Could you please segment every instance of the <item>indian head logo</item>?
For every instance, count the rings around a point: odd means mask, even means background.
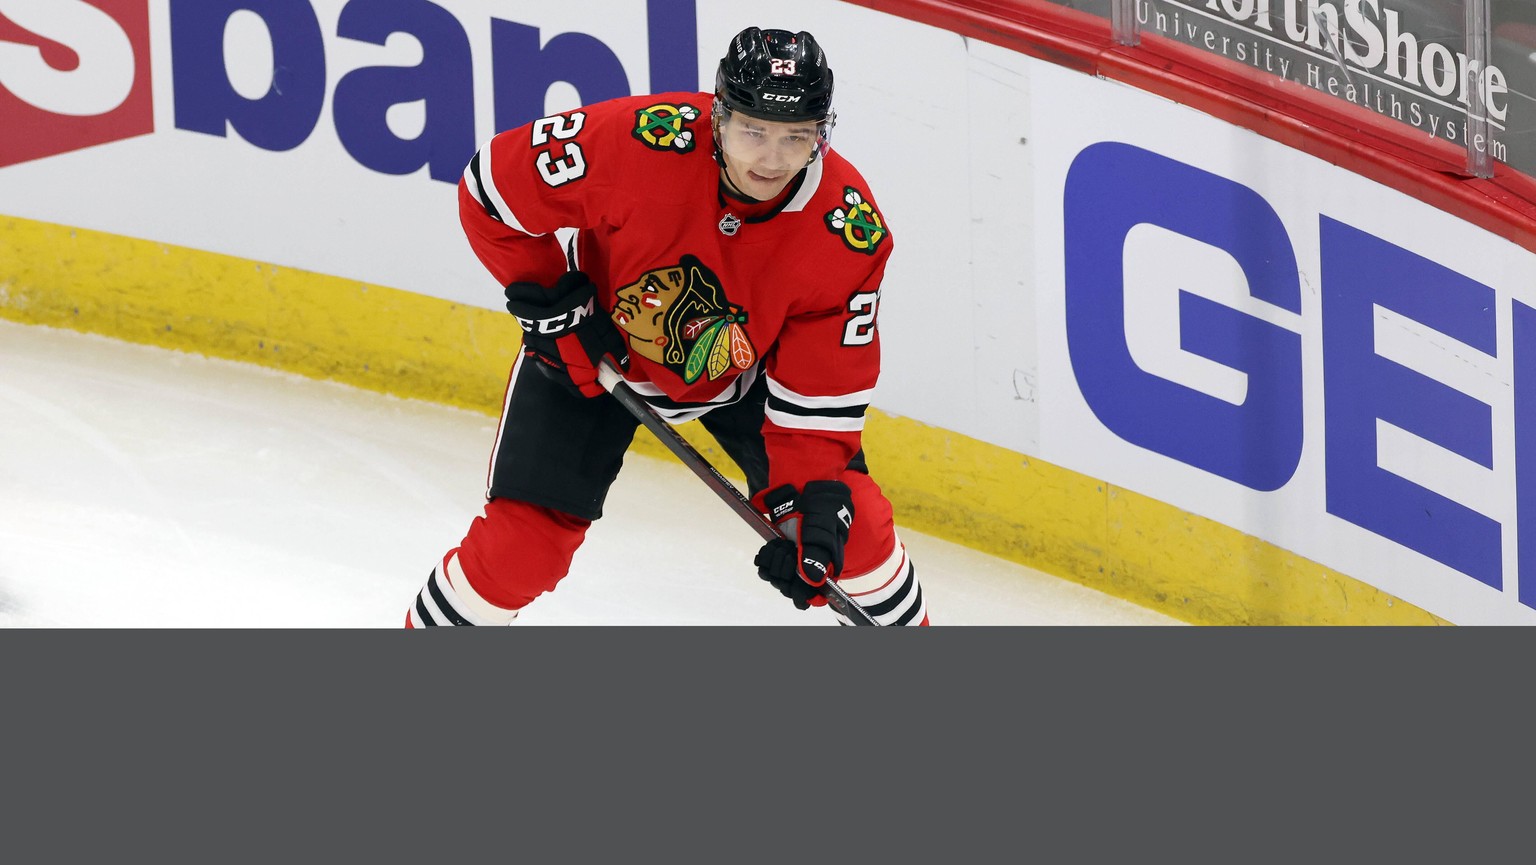
[[[890,234],[878,212],[864,199],[859,191],[852,187],[844,187],[844,203],[848,206],[836,208],[824,216],[828,230],[840,235],[848,248],[873,256],[880,243]]]
[[[636,125],[631,134],[651,149],[679,153],[687,153],[695,147],[695,133],[687,125],[700,116],[700,110],[692,105],[660,103],[636,111]]]
[[[611,317],[628,336],[632,352],[668,367],[690,384],[707,375],[710,380],[718,379],[728,371],[749,369],[756,362],[757,354],[745,330],[747,312],[729,302],[713,272],[692,255],[684,255],[678,265],[649,270],[636,281],[617,290],[617,301]]]

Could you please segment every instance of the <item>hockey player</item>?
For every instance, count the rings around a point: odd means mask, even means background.
[[[495,136],[471,159],[459,187],[461,221],[474,251],[500,285],[525,334],[522,355],[513,367],[492,455],[486,506],[461,542],[437,564],[407,615],[407,626],[505,624],[562,578],[618,474],[638,421],[597,382],[604,358],[671,423],[697,418],[746,475],[752,501],[788,535],[764,545],[754,559],[760,575],[801,609],[822,605],[821,584],[830,577],[883,625],[928,624],[921,588],[894,527],[891,506],[868,473],[860,442],[865,413],[879,373],[878,300],[893,237],[861,174],[829,144],[834,123],[832,71],[812,34],[753,28],[738,33],[720,62],[713,94],[680,92],[614,99],[538,120]],[[553,233],[563,227],[577,230],[564,251]]]

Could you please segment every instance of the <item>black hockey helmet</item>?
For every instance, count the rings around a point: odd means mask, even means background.
[[[810,33],[750,27],[737,34],[718,66],[715,89],[717,100],[733,111],[766,120],[823,122],[832,118],[833,74],[819,45]]]

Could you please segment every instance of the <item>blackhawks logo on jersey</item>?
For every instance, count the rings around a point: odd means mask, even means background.
[[[716,275],[693,255],[683,255],[678,265],[649,270],[634,282],[618,289],[612,319],[628,335],[631,349],[640,356],[669,367],[691,385],[705,375],[712,381],[732,370],[742,371],[751,368],[758,356],[745,330],[747,312],[727,300]]]
[[[858,190],[850,186],[844,188],[844,202],[847,208],[839,207],[824,215],[829,230],[841,236],[844,242],[850,249],[872,255],[880,244],[889,234],[878,212],[866,201]]]
[[[689,124],[700,116],[700,109],[688,104],[678,104],[659,103],[636,111],[636,125],[632,132],[633,136],[651,149],[668,152],[687,153],[695,147],[695,135]]]

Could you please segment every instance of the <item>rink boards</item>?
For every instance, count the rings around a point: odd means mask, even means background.
[[[1533,445],[1536,267],[1528,250],[1409,196],[1207,115],[1126,86],[859,7],[800,2],[776,13],[817,33],[839,74],[837,147],[861,165],[898,240],[880,305],[886,367],[865,436],[877,477],[908,524],[1194,621],[1210,623],[1536,623],[1536,574],[1520,580],[1522,539],[1536,549],[1536,474],[1518,458]],[[613,4],[611,16],[478,2],[273,2],[264,17],[235,3],[133,3],[72,4],[52,39],[77,51],[77,80],[17,79],[18,60],[0,66],[5,111],[38,115],[27,140],[0,129],[0,233],[0,315],[279,367],[409,397],[496,412],[518,333],[457,230],[452,167],[495,129],[531,110],[558,111],[611,92],[706,86],[720,49],[741,25],[724,3]],[[890,44],[908,45],[924,64],[890,64]],[[542,108],[528,102],[543,77],[556,76]],[[81,111],[109,120],[81,130]]]

